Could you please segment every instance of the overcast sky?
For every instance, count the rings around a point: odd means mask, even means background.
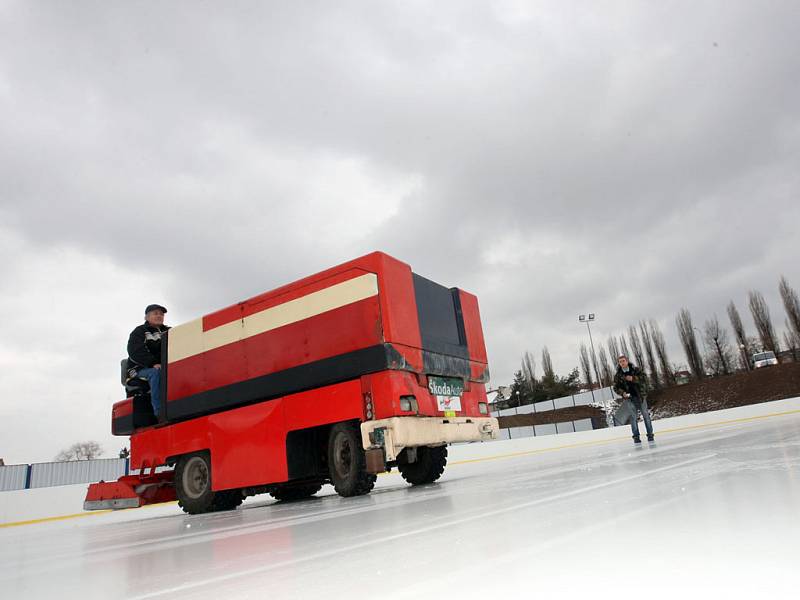
[[[9,463],[45,461],[76,440],[97,439],[111,456],[128,441],[110,436],[110,405],[124,396],[118,372],[128,334],[151,301],[166,304],[173,325],[379,248],[409,263],[420,274],[479,296],[494,384],[508,384],[523,352],[549,346],[559,373],[577,366],[578,346],[587,336],[576,315],[594,310],[596,341],[641,318],[655,317],[665,330],[673,362],[685,362],[675,334],[674,315],[683,305],[691,309],[697,326],[735,299],[750,333],[756,334],[744,300],[751,287],[764,292],[779,330],[785,317],[776,289],[781,273],[800,289],[797,231],[800,211],[800,5],[796,2],[286,2],[0,2],[0,309],[6,317],[0,338],[0,455]]]

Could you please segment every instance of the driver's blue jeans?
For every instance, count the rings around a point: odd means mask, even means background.
[[[158,416],[160,407],[160,378],[161,370],[154,368],[145,368],[137,370],[137,376],[146,379],[150,385],[151,402],[155,415]]]

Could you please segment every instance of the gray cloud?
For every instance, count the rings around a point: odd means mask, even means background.
[[[736,298],[743,313],[749,287],[765,292],[778,325],[784,321],[776,290],[781,272],[800,287],[796,264],[800,144],[800,49],[797,39],[800,11],[793,2],[615,3],[605,5],[525,2],[265,5],[259,3],[142,5],[5,3],[0,50],[0,239],[4,253],[0,305],[24,336],[2,337],[0,352],[17,366],[3,377],[37,418],[52,423],[52,435],[31,449],[32,427],[24,409],[4,407],[0,435],[12,460],[41,460],[80,437],[107,437],[108,403],[119,395],[114,364],[141,309],[148,301],[170,302],[173,322],[187,319],[378,248],[409,262],[419,273],[479,294],[495,383],[508,382],[522,352],[549,345],[559,371],[573,368],[584,332],[575,320],[578,313],[595,310],[599,340],[641,317],[660,319],[676,361],[682,360],[673,329],[675,312],[688,305],[700,322]],[[60,426],[73,409],[90,416],[86,430]]]

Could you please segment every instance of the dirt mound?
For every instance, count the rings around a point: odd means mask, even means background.
[[[561,409],[529,414],[514,415],[499,417],[499,427],[504,428],[550,424],[572,421],[590,418],[597,419],[599,423],[605,423],[605,415],[602,409],[584,405],[583,406],[569,407]]]
[[[800,396],[800,363],[792,362],[748,372],[706,379],[651,392],[647,399],[654,418],[662,418],[724,409]]]

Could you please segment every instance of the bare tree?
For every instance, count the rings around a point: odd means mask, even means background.
[[[727,311],[736,340],[737,346],[739,350],[739,359],[743,369],[748,371],[751,369],[750,358],[752,354],[752,350],[748,342],[748,340],[740,315],[732,299],[727,306]]]
[[[631,359],[631,354],[626,340],[624,335],[620,335],[619,339],[620,345],[619,343],[620,349],[622,354]]]
[[[536,381],[535,365],[535,361],[531,354],[527,351],[523,354],[522,363],[522,372],[524,377],[526,381],[530,384]]]
[[[628,336],[631,348],[633,352],[633,356],[635,363],[640,369],[645,370],[646,368],[644,354],[639,338],[636,327],[633,325],[628,326]]]
[[[553,382],[555,379],[555,373],[553,368],[550,354],[547,346],[544,346],[542,350],[542,359],[543,379],[549,382]]]
[[[748,336],[748,346],[752,351],[754,353],[761,352],[765,349],[761,346],[761,342],[759,336]]]
[[[588,349],[584,343],[581,343],[580,348],[580,359],[581,371],[583,372],[584,378],[588,388],[591,389],[593,385],[592,369],[590,361]]]
[[[800,338],[800,300],[796,291],[790,287],[786,279],[783,275],[780,280],[779,289],[787,316],[787,327],[796,337]]]
[[[648,368],[650,372],[650,383],[654,389],[660,388],[660,379],[658,371],[658,366],[653,348],[650,331],[645,320],[640,320],[639,325],[640,336],[647,360]]]
[[[786,325],[787,327],[787,331],[783,332],[783,336],[784,344],[791,353],[793,359],[796,363],[798,360],[798,356],[800,353],[800,335],[797,335],[792,329],[787,319]]]
[[[675,385],[675,378],[673,370],[671,367],[667,353],[665,339],[661,330],[658,324],[655,320],[651,319],[649,325],[654,347],[657,355],[665,385]]]
[[[731,365],[733,361],[733,355],[729,340],[727,331],[721,326],[716,315],[714,317],[706,321],[704,327],[704,341],[707,351],[706,364],[714,374],[729,374],[731,371]]]
[[[601,345],[599,352],[600,374],[602,381],[602,386],[605,387],[610,386],[613,380],[613,373],[609,363],[605,348]]]
[[[102,455],[103,451],[102,447],[95,441],[87,441],[74,444],[68,448],[59,452],[54,461],[59,462],[83,460],[92,460]]]
[[[685,352],[690,369],[695,378],[702,379],[705,375],[703,361],[698,346],[690,312],[687,308],[682,308],[679,313],[676,319],[676,323],[680,339]]]
[[[609,355],[610,360],[611,358],[612,363],[616,363],[617,360],[620,355],[620,351],[617,339],[615,336],[612,335],[607,338],[607,344]]]
[[[532,397],[537,386],[537,383],[535,367],[535,361],[532,355],[526,350],[523,355],[521,368],[522,366],[523,383],[526,389],[527,393],[526,395]]]
[[[748,302],[750,310],[764,350],[773,351],[776,355],[779,351],[779,346],[772,323],[769,309],[762,294],[756,290],[751,290],[748,294]]]

